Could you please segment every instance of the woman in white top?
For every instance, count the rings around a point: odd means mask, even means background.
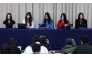
[[[27,12],[27,13],[24,20],[23,19],[23,23],[25,23],[27,25],[26,28],[34,28],[34,26],[32,16],[30,12]]]

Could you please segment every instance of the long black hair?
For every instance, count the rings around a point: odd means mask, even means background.
[[[46,11],[45,16],[47,15],[48,19],[48,24],[50,24],[51,20],[50,14],[47,12]],[[44,16],[44,23],[46,26],[46,18]]]
[[[33,20],[32,16],[30,12],[27,12],[25,17],[25,21],[27,25],[27,19],[28,21],[27,15],[31,16],[30,17],[29,19],[29,23],[30,27],[32,24],[32,20]]]
[[[83,16],[82,20],[83,18],[84,20],[84,15],[81,11],[78,15],[78,19],[80,19],[80,15],[82,15]]]
[[[78,19],[80,22],[80,15],[82,15],[83,16],[82,21],[82,25],[84,23],[84,15],[81,11],[78,15]]]
[[[41,45],[46,47],[46,40],[47,40],[46,36],[42,35],[40,37],[40,41]]]
[[[12,16],[11,13],[7,13],[6,17],[6,21],[8,21],[8,17],[7,19],[8,15],[10,15],[10,21],[12,20]]]
[[[33,38],[33,39],[32,43],[39,42],[40,42],[40,39],[38,35],[35,35]]]
[[[60,17],[60,22],[62,22],[62,14],[64,17],[64,23],[68,22],[67,21],[66,14],[64,13],[62,13]]]
[[[12,38],[11,38],[8,43],[7,45],[8,49],[8,52],[11,54],[20,54],[21,53],[19,49],[17,48],[17,44],[16,39]]]

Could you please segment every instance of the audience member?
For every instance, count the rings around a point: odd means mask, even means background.
[[[52,51],[52,48],[51,47],[48,39],[46,39],[46,46],[48,50],[48,51]]]
[[[49,52],[49,54],[54,54],[56,52],[54,51],[53,51],[52,47],[51,47],[48,39],[46,39],[46,46]]]
[[[42,36],[44,35],[40,36],[40,40],[41,46],[41,53],[44,54],[48,54],[48,50],[46,46],[46,38],[47,40],[46,36]]]
[[[17,43],[15,39],[13,38],[11,38],[8,43],[7,45],[9,54],[21,54],[21,52],[19,48],[17,48]]]
[[[72,41],[72,45],[73,47],[77,47],[76,44],[75,40],[73,38]]]
[[[37,43],[38,41],[40,44],[40,39],[38,35],[35,35],[33,39],[32,43],[36,43],[35,42]]]
[[[9,54],[7,47],[7,44],[3,44],[1,47],[1,54]]]
[[[34,43],[33,42],[32,47],[33,54],[40,54],[41,48],[40,42],[38,45],[38,43]]]
[[[75,48],[75,51],[74,49],[73,54],[92,54],[92,47],[88,45],[89,41],[89,37],[86,35],[85,35],[81,37],[81,45]]]
[[[30,44],[29,46],[27,46],[23,54],[32,54],[32,52],[33,54],[32,49]],[[32,44],[35,43],[40,43],[40,39],[38,35],[36,35],[33,37],[33,41]]]
[[[62,48],[62,52],[60,53],[65,54],[72,53],[75,48],[73,46],[72,48],[72,43],[73,43],[71,38],[68,38],[66,41],[66,46]]]

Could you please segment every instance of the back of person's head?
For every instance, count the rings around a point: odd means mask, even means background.
[[[72,39],[70,38],[69,37],[66,41],[66,45],[72,45]]]
[[[86,43],[90,42],[89,41],[89,37],[87,35],[83,35],[81,38],[81,44]]]
[[[8,43],[8,46],[13,47],[17,47],[17,43],[15,38],[11,38]]]
[[[38,35],[35,35],[33,38],[33,42],[31,43],[40,42],[40,39]]]
[[[47,40],[46,36],[42,35],[41,34],[40,39],[41,45],[45,45],[46,44],[46,40]]]
[[[40,54],[41,46],[40,44],[34,43],[33,42],[32,47],[33,54]]]
[[[1,54],[9,54],[7,47],[7,44],[3,44],[1,47]]]
[[[11,38],[8,43],[8,50],[10,54],[19,54],[20,50],[17,48],[17,44],[16,39],[12,38]]]

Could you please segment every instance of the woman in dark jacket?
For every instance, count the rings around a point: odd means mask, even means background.
[[[75,28],[79,28],[79,25],[81,25],[85,24],[86,29],[87,27],[87,21],[88,20],[84,19],[84,14],[83,13],[79,13],[78,17],[79,18],[75,20]]]
[[[40,37],[41,41],[41,45],[46,47],[48,50],[49,51],[53,50],[52,49],[49,43],[49,40],[45,37],[47,36],[41,35]]]
[[[49,43],[49,41],[50,40],[46,39],[46,46],[49,52],[50,51],[52,50],[52,49]]]
[[[6,27],[7,28],[13,28],[13,26],[15,23],[15,21],[13,19],[12,21],[12,17],[11,13],[7,13],[6,18],[7,19],[3,21],[3,23]]]

